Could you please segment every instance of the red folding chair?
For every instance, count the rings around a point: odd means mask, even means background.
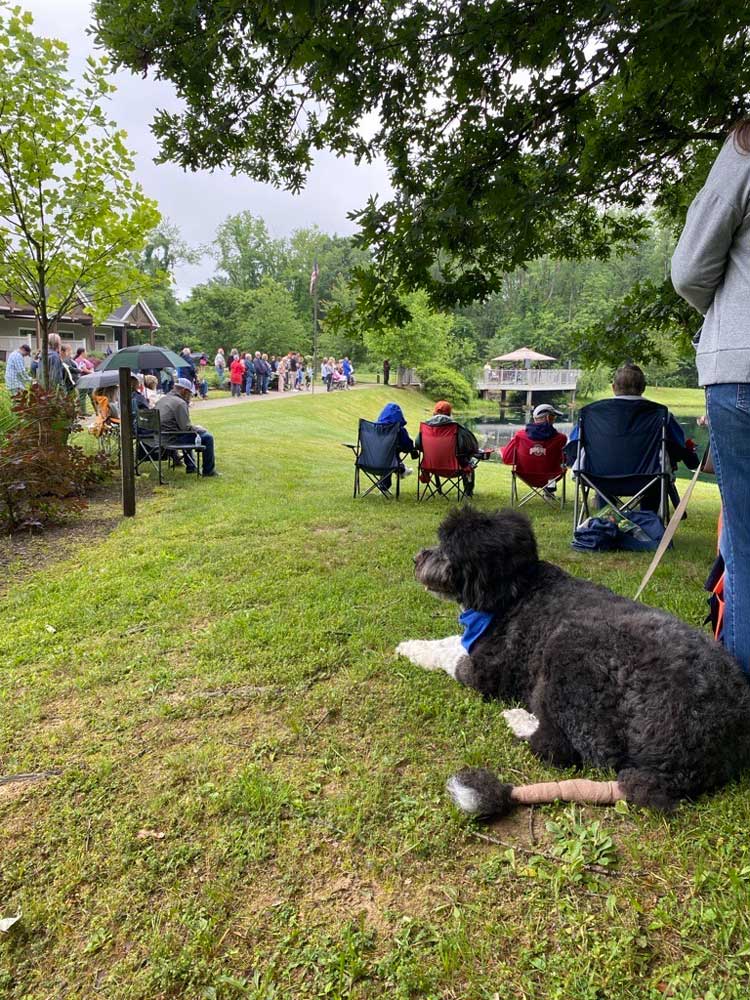
[[[474,475],[472,467],[462,468],[457,453],[458,424],[442,424],[435,426],[422,422],[419,429],[420,442],[417,489],[417,501],[425,500],[438,495],[449,498],[454,494],[459,503],[466,494],[466,481]]]
[[[563,511],[566,499],[566,476],[567,470],[564,464],[563,448],[566,442],[565,436],[561,434],[546,441],[535,441],[523,433],[516,435],[506,448],[512,450],[507,459],[503,451],[503,462],[512,465],[511,476],[511,507],[521,507],[535,496]],[[529,489],[523,497],[519,496],[518,483],[519,479]],[[557,484],[561,484],[561,491],[557,491]]]

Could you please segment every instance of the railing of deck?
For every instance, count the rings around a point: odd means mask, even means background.
[[[530,388],[541,388],[575,389],[582,372],[578,369],[494,369],[490,372],[483,372],[477,381],[477,388],[481,390],[503,389],[512,390],[522,390]]]

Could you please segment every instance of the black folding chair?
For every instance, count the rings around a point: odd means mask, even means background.
[[[353,498],[364,497],[376,490],[386,497],[393,497],[392,484],[395,477],[395,499],[400,497],[400,454],[399,443],[400,429],[397,424],[380,424],[362,419],[359,422],[357,444],[345,444],[355,453]],[[361,491],[361,474],[370,484],[364,492]]]
[[[584,406],[579,413],[577,450],[572,469],[576,484],[574,507],[574,529],[590,516],[589,497],[592,490],[602,505],[609,505],[624,516],[650,498],[658,488],[658,515],[665,526],[668,518],[668,490],[671,478],[671,469],[666,446],[668,410],[665,406],[648,400],[611,398]]]
[[[144,463],[148,463],[157,471],[159,484],[163,485],[162,464],[162,444],[160,414],[158,410],[152,409],[138,409],[136,413],[135,456],[135,473],[139,476],[141,467]]]
[[[194,456],[192,460],[198,477],[202,476],[202,456],[205,449],[196,433],[192,431],[173,431],[167,432],[161,431],[161,451],[167,455],[168,464],[173,468],[178,464],[177,460],[180,455],[184,458],[186,467],[189,468],[189,456]]]

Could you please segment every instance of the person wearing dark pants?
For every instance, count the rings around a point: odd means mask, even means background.
[[[204,477],[218,476],[215,467],[214,438],[205,428],[191,424],[189,417],[189,404],[192,394],[192,385],[187,379],[178,379],[172,391],[159,399],[155,405],[160,414],[162,437],[170,438],[172,442],[185,446],[183,453],[187,472],[193,474],[196,470],[196,462],[189,444],[200,444],[204,446],[202,469]]]

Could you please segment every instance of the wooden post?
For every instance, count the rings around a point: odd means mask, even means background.
[[[123,516],[128,517],[135,516],[136,511],[135,488],[135,476],[131,400],[131,370],[125,367],[119,369],[120,432],[121,439],[120,443],[122,488]]]

